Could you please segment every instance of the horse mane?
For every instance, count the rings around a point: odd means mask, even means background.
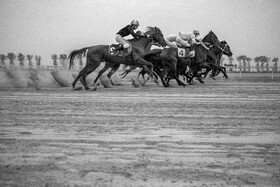
[[[221,43],[226,44],[228,43],[224,40],[222,41],[221,42]]]
[[[209,34],[212,34],[209,32],[213,32],[211,31],[209,31],[208,34],[203,37],[202,41],[203,41],[207,38]]]
[[[147,26],[144,31],[144,33],[146,33],[154,30],[156,28],[149,26]]]
[[[158,32],[162,33],[160,29],[157,27],[147,26],[144,31],[145,34],[149,32],[151,32],[156,30]]]
[[[218,39],[217,35],[211,30],[208,32],[212,34]]]
[[[216,34],[211,30],[210,30],[208,34],[205,36],[204,37],[202,40],[203,41],[205,41],[207,37],[212,36],[213,37],[214,36],[219,42],[219,40]]]

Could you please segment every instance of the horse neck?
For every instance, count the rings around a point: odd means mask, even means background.
[[[220,62],[222,55],[222,53],[219,53],[217,56],[218,62]]]
[[[148,48],[147,47],[151,42],[151,40],[145,37],[140,37],[139,39],[135,39],[131,40],[132,45],[143,48],[144,49]]]
[[[212,44],[210,45],[214,45],[216,44],[212,41],[211,36],[207,35],[202,39],[202,42]]]
[[[215,46],[213,50],[212,48],[213,53],[217,56],[222,55],[222,51],[216,47]]]
[[[207,38],[209,38],[207,34],[202,40],[202,42],[211,43],[212,43],[210,39]]]

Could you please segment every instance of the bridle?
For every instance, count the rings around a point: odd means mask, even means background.
[[[202,42],[210,48],[214,48],[215,47],[219,49],[219,51],[220,49],[222,53],[228,56],[229,56],[229,53],[227,45],[228,46],[225,42],[225,46],[223,48],[219,46],[216,44],[212,44],[208,42]]]
[[[224,43],[224,47],[222,49],[221,47],[219,48],[222,52],[224,54],[228,56],[230,56],[230,54],[229,47],[227,43]],[[222,45],[223,45],[223,44],[222,43]]]
[[[153,45],[162,46],[162,44],[160,44],[157,40],[156,42],[153,36],[157,34],[161,34],[162,35],[157,28],[155,28],[155,32],[151,35],[152,34],[146,34],[145,32],[144,37],[145,37],[150,40]]]

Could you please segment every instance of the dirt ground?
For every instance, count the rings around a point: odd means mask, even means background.
[[[129,186],[198,186],[202,187],[213,186],[280,186],[280,78],[271,79],[245,78],[240,81],[235,73],[235,77],[227,81],[221,79],[215,80],[208,79],[204,85],[197,83],[184,88],[178,87],[174,81],[170,88],[159,87],[150,82],[144,87],[134,88],[129,81],[121,86],[110,88],[98,87],[97,91],[73,91],[69,88],[18,89],[0,90],[0,186],[41,186],[45,187],[76,186],[82,187],[97,186],[103,187],[110,186],[122,187]]]

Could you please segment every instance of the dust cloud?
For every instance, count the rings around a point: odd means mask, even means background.
[[[0,89],[4,90],[7,89],[20,88],[18,89],[34,88],[38,90],[42,88],[49,87],[69,87],[74,79],[74,74],[76,74],[75,70],[70,70],[61,68],[51,69],[45,67],[29,68],[17,66],[9,65],[0,65]]]

